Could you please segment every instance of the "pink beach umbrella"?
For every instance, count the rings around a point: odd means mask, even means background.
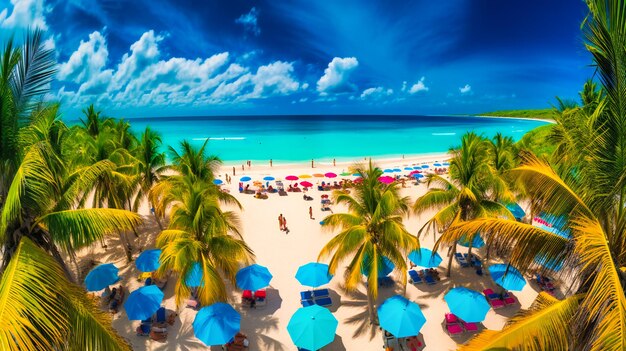
[[[385,184],[389,184],[393,182],[394,182],[394,178],[389,176],[383,176],[378,178],[379,181]]]
[[[312,187],[313,185],[313,184],[307,181],[304,181],[300,183],[303,187]]]
[[[421,173],[421,171],[415,170],[411,172],[410,171],[409,175],[417,174]]]
[[[294,181],[299,179],[300,178],[294,175],[287,175],[289,176],[285,177],[285,179],[290,181]]]
[[[329,178],[333,178],[337,177],[337,174],[330,172],[326,173],[325,172],[325,177]]]

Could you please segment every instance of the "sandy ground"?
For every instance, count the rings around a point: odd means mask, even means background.
[[[311,189],[308,193],[315,201],[304,201],[301,193],[292,193],[282,197],[272,193],[267,200],[255,199],[253,195],[239,194],[237,190],[238,179],[244,174],[258,180],[267,174],[280,178],[290,174],[294,175],[330,172],[340,173],[348,169],[349,163],[318,165],[314,170],[309,163],[274,166],[253,164],[242,173],[239,165],[231,185],[225,184],[245,208],[240,214],[244,238],[256,254],[256,262],[269,268],[274,277],[268,290],[268,306],[252,310],[239,306],[240,291],[231,288],[231,302],[242,315],[241,329],[250,339],[250,350],[296,350],[286,329],[290,317],[300,306],[299,292],[306,289],[295,278],[296,271],[300,265],[316,260],[321,247],[332,237],[333,233],[322,231],[319,223],[327,213],[320,210],[320,192]],[[453,350],[472,336],[468,334],[452,339],[442,325],[444,315],[448,310],[442,296],[452,287],[463,286],[480,291],[495,285],[487,274],[479,278],[471,268],[462,268],[453,262],[452,278],[446,278],[447,249],[439,252],[444,260],[439,269],[442,280],[434,285],[407,285],[406,297],[420,305],[427,321],[421,332],[426,350]],[[322,349],[326,351],[345,350],[383,350],[381,330],[369,325],[364,284],[357,292],[347,293],[342,287],[343,272],[338,272],[329,285],[333,304],[330,309],[339,322],[335,341]],[[196,313],[192,309],[181,307],[176,323],[170,327],[167,341],[163,343],[136,336],[134,331],[140,322],[128,320],[123,309],[114,317],[113,326],[138,350],[220,350],[220,346],[208,347],[193,336],[192,323]],[[96,244],[80,253],[81,261],[113,262],[117,265],[127,290],[132,291],[143,285],[137,278],[139,273],[133,263],[127,263],[118,237],[107,237],[107,250]],[[520,308],[527,308],[537,295],[538,287],[530,282],[523,291],[514,293],[521,305],[513,305],[496,311],[490,310],[483,324],[487,329],[501,329],[507,318],[513,316]],[[159,229],[146,205],[140,210],[145,220],[139,238],[131,234],[126,235],[134,247],[134,258],[142,250],[152,248]],[[377,160],[380,167],[402,167],[424,162],[443,161],[445,154],[425,157]],[[431,213],[421,217],[411,216],[404,223],[410,232],[416,233]],[[173,299],[175,275],[166,287],[164,305],[171,310],[177,310]],[[415,199],[426,191],[426,185],[408,185],[401,192]],[[393,288],[381,288],[378,303],[395,294],[402,294],[403,287],[399,283]],[[286,234],[278,229],[277,216],[282,213],[286,217],[290,233]],[[432,248],[434,241],[434,234],[430,233],[420,238],[422,247]],[[227,171],[232,177],[232,165],[222,167],[221,179]],[[311,205],[313,209],[314,221],[309,218],[308,209]],[[334,212],[345,210],[333,204]],[[306,179],[315,184],[320,178]],[[459,252],[468,250],[459,246]],[[484,258],[484,252],[478,251]]]

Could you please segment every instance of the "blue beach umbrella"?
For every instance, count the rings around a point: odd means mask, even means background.
[[[164,295],[162,291],[155,285],[148,285],[140,288],[132,292],[124,303],[124,307],[128,316],[129,320],[144,320],[150,317],[160,308]]]
[[[516,219],[518,219],[522,218],[526,215],[524,211],[519,204],[515,203],[508,203],[510,204],[506,204],[505,206],[513,215]]]
[[[414,166],[413,169],[415,170],[419,170],[423,167],[419,166]]]
[[[393,173],[394,172],[393,169],[386,169],[382,172],[387,173]]]
[[[412,302],[400,295],[395,295],[384,301],[377,309],[380,325],[380,327],[392,334],[397,338],[400,338],[418,335],[421,329],[427,321],[418,304]]]
[[[473,238],[472,241],[472,247],[477,249],[481,248],[485,246],[485,243],[480,235],[481,234],[476,233]],[[467,235],[465,234],[463,235],[462,235],[458,241],[458,244],[464,247],[469,247],[470,241]]]
[[[433,268],[438,266],[442,262],[442,258],[437,252],[433,253],[430,249],[424,248],[420,248],[419,250],[415,250],[408,254],[408,258],[416,265],[422,267],[429,268]]]
[[[215,185],[220,185],[224,182],[222,180],[218,179],[214,179],[213,182]]]
[[[507,290],[521,291],[526,284],[526,282],[521,273],[515,268],[511,266],[504,264],[494,264],[489,267],[489,271],[491,276],[495,283]]]
[[[439,163],[434,163],[433,166],[437,167],[441,167],[443,165]]]
[[[92,269],[88,274],[85,279],[85,283],[87,291],[97,291],[101,290],[114,283],[120,280],[118,273],[118,268],[112,264],[108,263],[99,265]]]
[[[449,166],[450,164],[448,162],[444,162],[443,165],[444,166]]]
[[[563,264],[564,264],[563,260],[555,259],[549,259],[545,256],[541,255],[536,255],[534,259],[534,262],[543,266],[546,268],[556,272],[558,272],[563,268]]]
[[[262,179],[266,181],[271,181],[275,180],[275,178],[271,176],[267,176]]]
[[[142,252],[138,257],[135,262],[136,266],[140,272],[151,272],[155,271],[160,267],[160,263],[159,259],[162,251],[159,249],[153,249],[147,250]]]
[[[208,346],[219,345],[223,345],[229,342],[240,330],[240,326],[241,316],[233,307],[225,303],[218,302],[203,308],[198,312],[192,324],[195,336]]]
[[[449,308],[452,313],[466,322],[481,322],[485,319],[486,315],[490,308],[490,306],[482,293],[463,287],[455,287],[445,294],[444,299],[448,305]]]
[[[287,329],[292,340],[297,347],[309,350],[318,350],[334,341],[336,331],[338,324],[337,320],[328,309],[317,305],[311,305],[311,306],[299,308],[292,316],[287,326]]]
[[[244,176],[240,178],[240,181],[243,182],[247,182],[251,180],[251,177],[248,176]]]
[[[382,277],[386,276],[392,272],[395,266],[387,257],[383,256],[379,262],[378,277]],[[367,276],[369,276],[371,261],[368,255],[365,255],[362,264],[361,269],[361,273]]]
[[[413,169],[413,167],[405,167],[404,170],[408,171],[412,171]]]
[[[400,172],[403,171],[399,168],[394,168],[393,171],[396,172]]]
[[[272,275],[266,267],[256,264],[254,264],[243,268],[238,271],[236,275],[236,282],[238,287],[244,290],[250,290],[255,291],[267,287],[273,277]]]
[[[422,174],[418,173],[414,174],[413,173],[413,177],[417,179],[425,178],[424,177]]]
[[[425,164],[426,165],[422,165],[421,167],[422,169],[426,169],[430,168],[430,166]]]
[[[201,266],[199,262],[194,262],[191,269],[190,269],[186,275],[185,280],[186,285],[193,288],[196,287],[203,285],[202,279],[203,277],[203,271]]]
[[[331,280],[333,276],[328,272],[329,266],[326,264],[314,262],[305,264],[299,267],[295,276],[298,281],[303,285],[313,287],[318,287],[322,285],[326,284]]]

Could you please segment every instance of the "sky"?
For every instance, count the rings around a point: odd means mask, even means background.
[[[263,0],[0,0],[0,38],[3,42],[12,35],[20,37],[26,28],[38,27],[46,31],[46,47],[55,50],[58,72],[46,99],[60,101],[64,115],[75,117],[92,102],[107,115],[121,117],[145,117],[207,115],[324,114],[473,114],[495,110],[550,107],[556,97],[575,98],[586,79],[594,76],[590,56],[585,50],[579,27],[587,12],[583,0],[450,0],[433,3],[425,0],[372,1],[352,0]]]

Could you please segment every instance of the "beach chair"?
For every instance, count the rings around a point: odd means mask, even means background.
[[[332,304],[332,299],[329,297],[324,297],[320,298],[316,298],[314,301],[317,305],[325,307],[327,306],[331,306]]]
[[[515,304],[517,303],[517,299],[511,294],[507,293],[504,296],[504,297],[503,301],[505,305],[510,305]]]
[[[457,252],[456,254],[455,252],[455,259],[461,266],[462,267],[469,267],[469,265],[462,254]]]
[[[446,313],[445,316],[445,320],[446,324],[451,324],[458,323],[459,321],[458,317],[454,314],[450,313]]]
[[[139,336],[148,336],[150,335],[151,327],[151,322],[149,323],[145,323],[145,321],[142,321],[141,325],[137,327],[136,331],[136,335]]]
[[[456,336],[460,335],[464,333],[464,329],[458,324],[447,324],[446,326],[446,330],[449,336]]]
[[[328,297],[329,295],[329,290],[327,289],[318,289],[313,291],[312,292],[313,296],[316,298],[324,297]]]
[[[466,332],[476,332],[478,331],[478,327],[477,323],[469,322],[464,322],[463,320],[462,325]]]
[[[499,299],[500,299],[500,295],[497,294],[490,288],[483,290],[483,294],[487,297],[488,300]]]
[[[394,282],[392,278],[387,276],[383,277],[378,279],[378,283],[380,287],[390,287],[394,285]]]
[[[313,295],[311,291],[302,291],[301,293],[300,291],[301,300],[309,300],[313,299]]]
[[[310,306],[315,305],[315,301],[311,299],[307,300],[301,300],[301,303],[303,307],[307,307]]]
[[[413,270],[409,270],[408,273],[409,273],[410,281],[411,283],[416,284],[420,284],[424,281],[422,279],[417,272]]]
[[[494,310],[497,309],[501,308],[505,306],[504,301],[503,301],[500,299],[488,299],[488,301],[491,306]]]
[[[156,311],[155,316],[155,322],[158,323],[163,323],[167,322],[166,315],[166,311],[164,307],[161,307]]]
[[[429,274],[425,274],[424,277],[425,282],[429,285],[432,285],[436,284],[436,280]]]

